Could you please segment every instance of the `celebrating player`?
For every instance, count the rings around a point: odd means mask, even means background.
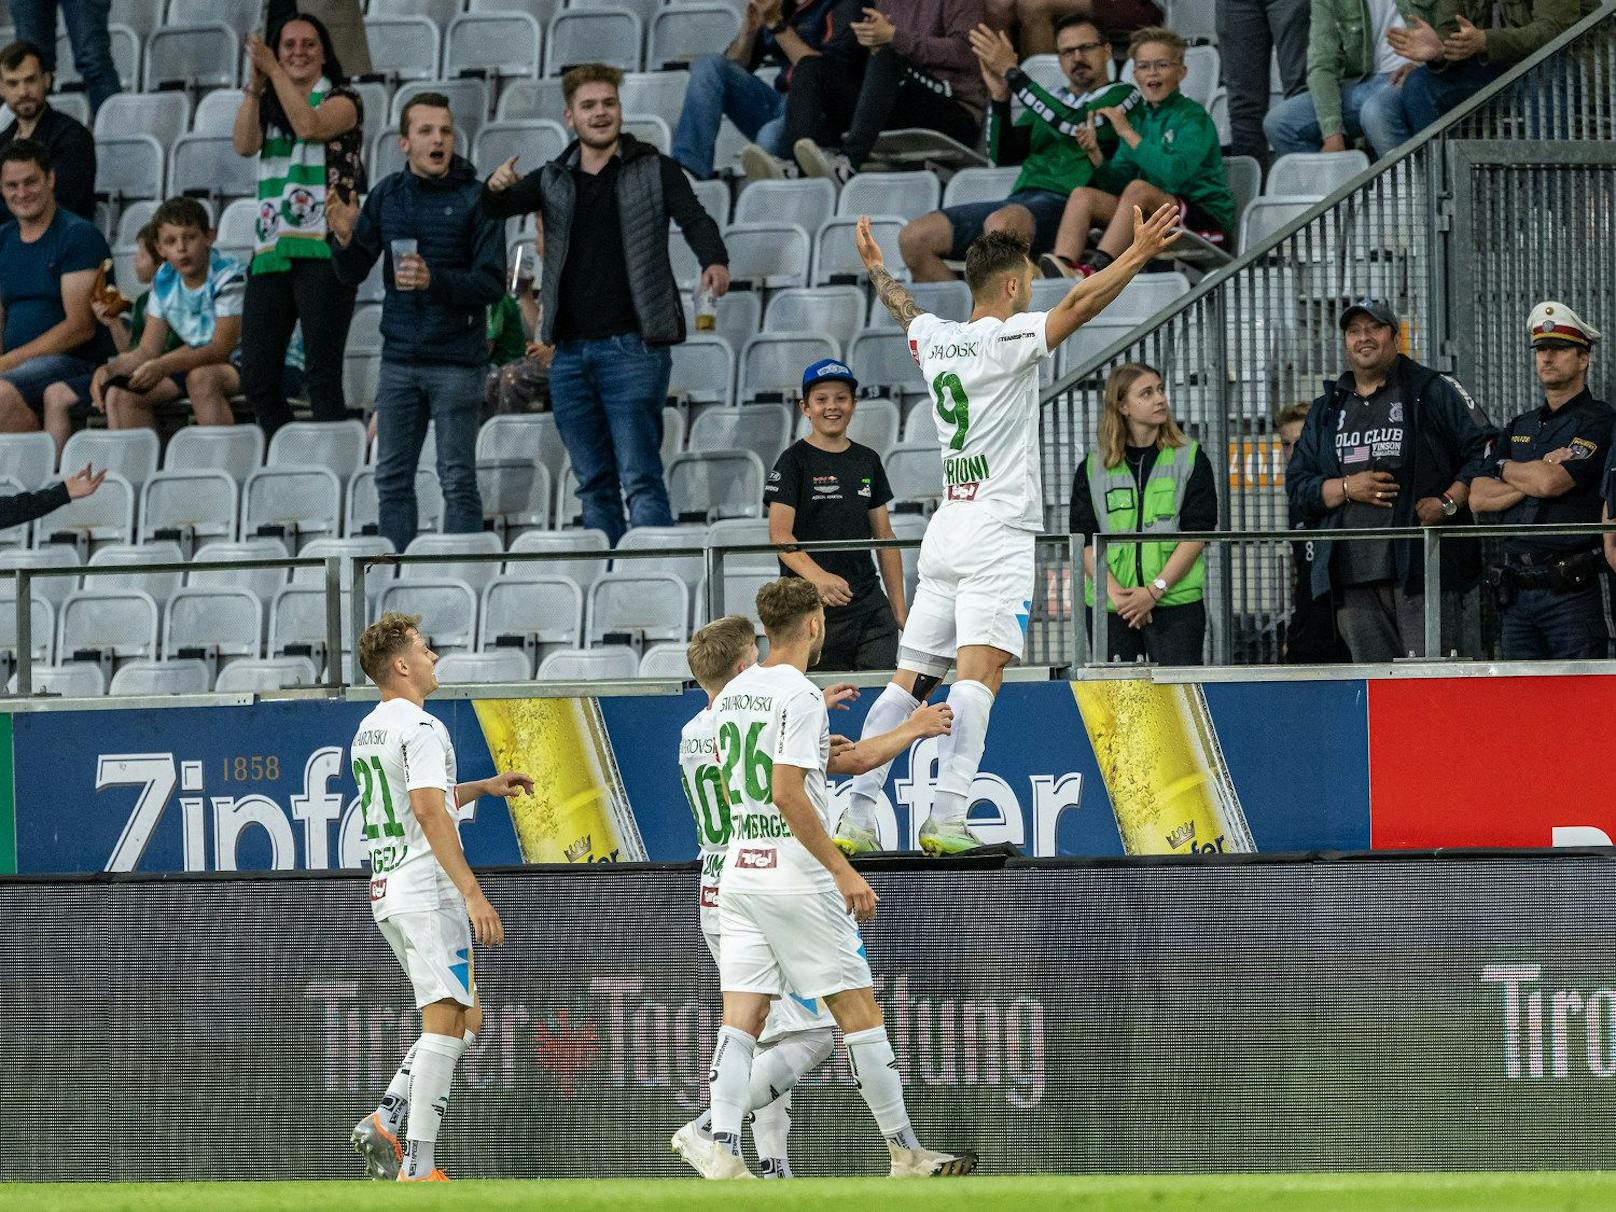
[[[725,1009],[712,1060],[710,1096],[714,1150],[708,1178],[751,1178],[740,1153],[740,1126],[752,1102],[754,1058],[774,999],[789,994],[824,1001],[845,1037],[852,1072],[889,1146],[893,1177],[967,1174],[976,1167],[976,1155],[922,1149],[908,1120],[901,1080],[875,997],[870,969],[856,923],[874,917],[877,896],[832,842],[828,829],[827,768],[853,770],[884,764],[920,735],[946,735],[950,716],[941,707],[917,712],[895,733],[839,748],[834,758],[824,697],[805,674],[823,650],[826,620],[816,587],[801,578],[782,578],[760,588],[756,605],[770,643],[768,659],[737,674],[717,695],[712,711],[718,786],[732,811],[729,846],[720,880],[719,909],[722,942],[719,960]]]
[[[360,665],[381,691],[381,703],[362,720],[350,748],[371,864],[369,895],[374,918],[410,981],[422,1019],[422,1034],[409,1050],[377,1110],[355,1127],[351,1139],[370,1177],[446,1181],[448,1177],[434,1165],[435,1140],[447,1108],[454,1069],[482,1021],[471,941],[495,946],[504,942],[504,926],[465,860],[453,812],[483,795],[506,797],[533,792],[533,779],[521,773],[501,773],[491,779],[455,784],[456,758],[446,727],[424,709],[424,699],[437,688],[436,660],[418,630],[419,617],[389,612],[365,630],[359,641]],[[403,1150],[397,1140],[399,1126],[412,1106]]]
[[[925,313],[885,267],[865,217],[857,224],[856,243],[878,297],[908,334],[910,348],[931,391],[947,491],[926,529],[919,558],[917,590],[900,640],[898,671],[865,717],[864,736],[882,733],[916,709],[956,663],[959,674],[947,701],[954,708],[954,729],[940,744],[937,788],[919,838],[922,849],[933,855],[955,854],[981,844],[966,824],[972,785],[982,756],[991,708],[1007,664],[1022,654],[1034,577],[1035,536],[1042,530],[1043,500],[1038,442],[1039,363],[1086,322],[1099,315],[1144,265],[1175,240],[1176,207],[1165,204],[1147,221],[1135,207],[1134,241],[1112,264],[1073,287],[1048,313],[1027,312],[1035,271],[1025,242],[1009,232],[986,232],[968,246],[965,274],[975,304],[970,320],[962,324]],[[874,808],[889,771],[887,765],[855,779],[848,808],[836,831],[836,844],[850,855],[879,849]]]

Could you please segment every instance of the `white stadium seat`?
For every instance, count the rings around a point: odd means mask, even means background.
[[[713,409],[705,411],[693,424],[690,436],[691,452],[739,449],[754,452],[765,467],[771,467],[791,440],[791,413],[784,404],[758,404],[739,409]]]
[[[592,529],[572,529],[561,531],[525,531],[514,540],[509,549],[511,554],[526,552],[608,552],[612,546],[604,532]],[[517,578],[565,577],[585,590],[608,568],[604,559],[579,558],[575,560],[509,561],[504,565],[504,575]]]
[[[441,38],[439,25],[429,18],[417,16],[372,16],[365,20],[365,32],[370,52],[373,71],[395,82],[433,80],[437,78]]]
[[[396,579],[383,589],[378,602],[378,614],[393,611],[421,616],[420,631],[439,654],[451,651],[469,651],[475,648],[478,603],[476,591],[464,582],[447,578],[435,579]]]
[[[325,467],[335,473],[340,480],[346,482],[365,461],[366,437],[365,426],[357,420],[318,422],[290,422],[277,429],[269,445],[265,466],[310,465]]]
[[[544,48],[544,75],[559,76],[569,68],[584,63],[599,62],[628,71],[640,71],[643,27],[639,16],[625,8],[605,7],[574,8],[562,10],[551,20]]]
[[[815,232],[835,213],[836,187],[828,180],[817,178],[797,178],[785,180],[755,182],[744,187],[736,203],[734,221],[740,223],[794,224],[809,233]]]
[[[841,357],[841,347],[832,337],[812,332],[766,332],[749,340],[741,354],[737,397],[744,403],[766,397],[793,399],[799,394],[803,369],[820,359]]]
[[[0,477],[12,479],[30,491],[42,488],[54,479],[56,456],[54,441],[45,431],[32,433],[0,434]]]
[[[144,91],[155,92],[177,87],[202,91],[211,88],[234,88],[238,85],[237,70],[241,38],[231,26],[222,21],[213,20],[195,24],[168,24],[152,33],[145,46]]]
[[[127,573],[84,577],[84,588],[107,590],[131,589],[147,593],[162,609],[180,587],[184,574],[180,572],[145,572],[132,569]],[[180,546],[172,540],[137,544],[112,544],[99,549],[88,563],[98,568],[113,567],[146,566],[166,563],[179,564],[184,558]]]
[[[288,570],[284,566],[250,569],[194,570],[187,573],[186,583],[189,588],[244,588],[264,603],[272,601],[276,592],[288,582]],[[279,538],[259,537],[235,542],[210,545],[197,554],[195,562],[234,562],[285,559],[288,550]]]
[[[88,463],[122,477],[138,490],[158,469],[159,443],[156,431],[145,429],[95,430],[83,429],[69,437],[62,453],[62,467],[78,470]]]
[[[267,535],[283,538],[293,554],[310,538],[337,535],[343,512],[343,487],[338,475],[327,466],[267,466],[252,473],[243,488],[242,533],[244,537]]]
[[[219,669],[227,659],[260,656],[265,623],[263,601],[250,590],[240,587],[200,587],[186,586],[174,594],[165,613],[162,654],[164,658],[199,658]]]
[[[128,661],[115,673],[107,693],[113,696],[167,697],[173,695],[207,693],[210,688],[209,669],[201,659],[141,660]]]
[[[246,658],[232,662],[220,671],[214,689],[220,693],[272,693],[279,690],[317,685],[319,676],[312,660],[303,656],[280,656],[269,658]]]
[[[525,682],[531,678],[531,668],[522,652],[510,648],[472,653],[458,652],[443,656],[434,670],[440,684],[482,684],[516,682]]]
[[[479,644],[482,651],[504,650],[521,654],[531,674],[535,661],[551,650],[581,646],[583,637],[584,597],[579,585],[568,577],[545,572],[555,565],[527,564],[521,573],[496,577],[484,591],[479,629]]]
[[[403,554],[413,556],[449,556],[461,554],[497,554],[503,551],[499,536],[491,532],[484,531],[470,534],[422,534],[411,541]],[[400,565],[399,574],[402,579],[455,579],[463,581],[479,593],[498,573],[501,565],[498,561],[484,562],[450,562],[416,565]]]
[[[589,591],[587,635],[591,644],[601,644],[609,636],[629,636],[637,646],[658,641],[687,639],[689,632],[689,590],[679,577],[645,568],[641,570],[613,571],[599,578]]]
[[[938,208],[940,191],[937,176],[929,171],[883,173],[863,172],[856,174],[843,186],[837,201],[836,215],[854,217],[866,214],[884,214],[913,219]]]
[[[539,681],[575,682],[585,684],[611,680],[631,679],[638,675],[639,658],[632,647],[616,645],[599,648],[560,650],[545,657],[536,674]]]
[[[694,679],[689,668],[686,645],[677,643],[665,643],[652,646],[645,651],[640,662],[638,672],[640,677],[690,681]]]
[[[841,348],[846,348],[863,326],[866,303],[864,292],[856,286],[825,286],[809,288],[793,288],[775,293],[769,302],[762,327],[764,332],[813,332],[832,337]]]
[[[728,517],[760,516],[762,509],[762,495],[766,470],[761,460],[751,451],[731,450],[681,454],[669,463],[666,474],[670,502],[674,518],[710,521]]]
[[[466,14],[456,17],[448,27],[445,40],[443,74],[450,79],[466,74],[481,74],[494,79],[532,77],[538,74],[541,62],[542,29],[538,20],[527,12],[509,11],[500,13]],[[479,118],[487,112],[479,111]]]
[[[680,4],[659,9],[651,23],[646,61],[648,69],[657,70],[675,66],[687,66],[700,56],[722,49],[733,39],[741,23],[736,10],[728,4]]]
[[[191,470],[178,468],[156,472],[145,484],[141,493],[140,516],[141,540],[168,539],[187,549],[195,549],[212,542],[231,541],[236,535],[241,485],[228,472],[217,468],[201,467]]]

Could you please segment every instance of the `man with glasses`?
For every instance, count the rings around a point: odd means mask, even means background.
[[[901,253],[916,282],[953,280],[956,276],[944,260],[962,261],[971,242],[984,231],[1008,230],[1029,244],[1035,254],[1051,247],[1069,194],[1092,179],[1095,167],[1078,140],[1091,137],[1108,158],[1119,144],[1116,129],[1100,112],[1112,108],[1126,114],[1140,104],[1139,92],[1130,84],[1107,82],[1110,47],[1092,20],[1073,16],[1060,21],[1056,35],[1060,63],[1069,86],[1052,94],[1020,69],[1014,45],[1004,33],[980,24],[968,34],[991,100],[987,126],[987,145],[996,165],[1023,164],[1010,195],[999,201],[965,203],[929,213],[909,222],[900,233]],[[1025,108],[1019,118],[1011,119],[1012,94]]]
[[[1144,104],[1127,113],[1118,107],[1103,107],[1076,137],[1095,170],[1092,183],[1075,189],[1068,199],[1052,251],[1039,261],[1044,277],[1086,277],[1105,268],[1132,242],[1134,209],[1148,216],[1167,203],[1179,207],[1181,226],[1218,240],[1233,229],[1236,206],[1226,178],[1216,128],[1206,109],[1181,93],[1187,42],[1171,30],[1153,26],[1136,33],[1130,45],[1135,82]],[[1119,141],[1114,154],[1106,160],[1098,140],[1098,121],[1109,123]],[[1094,249],[1086,249],[1089,231],[1094,224],[1106,225],[1104,232]]]

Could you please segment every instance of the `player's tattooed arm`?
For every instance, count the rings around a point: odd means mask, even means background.
[[[872,234],[868,216],[860,216],[855,231],[857,248],[877,297],[902,328],[907,331],[909,324],[924,312],[912,296],[885,267],[883,255]]]

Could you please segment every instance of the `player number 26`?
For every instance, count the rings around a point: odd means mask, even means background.
[[[749,727],[743,748],[737,724],[732,720],[721,725],[718,738],[723,757],[723,768],[725,784],[734,803],[739,803],[742,798],[734,783],[735,769],[738,763],[743,766],[746,796],[755,803],[772,800],[772,759],[758,748],[758,739],[765,726],[763,721],[754,722]]]

